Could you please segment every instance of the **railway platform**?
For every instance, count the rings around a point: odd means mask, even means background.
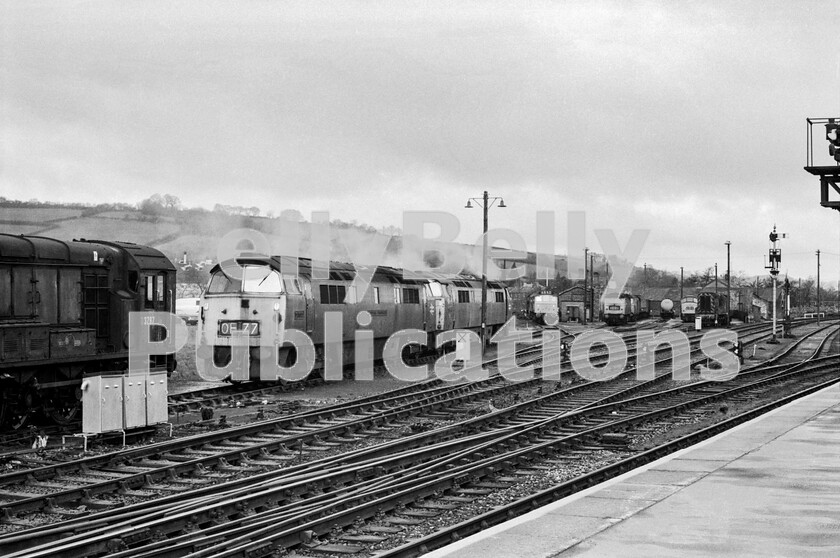
[[[679,556],[683,558],[715,556],[840,556],[840,385],[835,384],[694,446],[685,449],[636,470],[428,554],[433,558],[540,557],[640,557]]]

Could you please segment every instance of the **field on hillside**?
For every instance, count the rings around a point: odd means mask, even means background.
[[[37,231],[44,229],[46,225],[22,225],[16,224],[0,223],[0,233],[18,235],[23,234],[30,235]]]
[[[47,231],[46,235],[60,239],[83,238],[90,239],[115,240],[145,244],[151,244],[156,240],[179,232],[180,226],[169,223],[155,223],[136,221],[127,222],[119,219],[105,219],[94,217],[87,217],[59,223],[56,227]]]
[[[185,251],[191,260],[210,258],[215,259],[217,254],[219,237],[204,235],[185,234],[176,239],[156,246],[160,250],[168,254],[173,254],[179,258]]]
[[[115,219],[131,221],[146,221],[148,216],[136,211],[104,211],[106,212],[97,213],[94,217],[108,219]],[[167,216],[157,216],[157,222],[176,222],[175,218]]]
[[[40,223],[60,219],[71,219],[79,216],[83,213],[81,209],[67,208],[32,208],[10,207],[0,207],[0,221],[9,221],[29,223]]]

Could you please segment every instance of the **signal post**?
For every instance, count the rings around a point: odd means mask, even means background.
[[[768,343],[775,344],[779,343],[776,336],[777,326],[777,276],[779,272],[779,267],[781,260],[781,250],[775,246],[779,236],[774,225],[774,229],[769,236],[772,246],[769,252],[769,265],[764,267],[770,269],[770,273],[772,277],[773,295],[773,302],[772,300],[773,312],[772,337]]]

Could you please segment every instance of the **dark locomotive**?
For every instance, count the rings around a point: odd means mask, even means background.
[[[0,425],[18,429],[39,412],[59,423],[68,423],[81,414],[81,382],[86,375],[125,370],[128,365],[128,312],[147,310],[174,312],[175,268],[166,256],[153,248],[122,242],[76,240],[64,241],[42,237],[0,234]],[[174,370],[174,355],[152,357],[152,368]]]
[[[724,326],[729,324],[729,317],[727,313],[726,300],[726,295],[713,292],[702,292],[697,295],[697,301],[695,309],[695,316],[700,318],[702,327],[707,327]]]

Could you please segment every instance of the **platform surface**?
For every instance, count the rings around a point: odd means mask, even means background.
[[[650,557],[665,556],[694,557],[723,556],[770,557],[840,556],[840,387],[835,385],[775,410],[723,434],[652,463],[647,466],[425,555],[433,558],[560,557]]]

